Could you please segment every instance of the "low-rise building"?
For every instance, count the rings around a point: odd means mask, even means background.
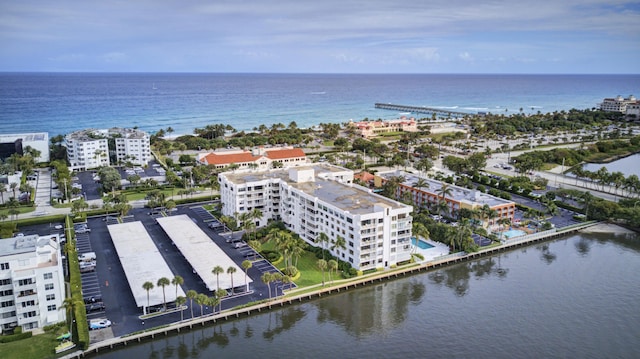
[[[199,154],[197,158],[198,163],[204,165],[211,165],[221,169],[233,164],[237,165],[241,169],[245,168],[260,169],[266,169],[274,167],[274,162],[279,162],[283,167],[287,167],[300,165],[308,163],[306,155],[302,149],[293,147],[275,148],[269,148],[259,147],[251,151],[224,151]]]
[[[0,240],[0,333],[7,331],[19,326],[25,331],[57,323],[65,320],[66,316],[65,310],[60,308],[65,297],[64,274],[62,267],[61,250],[58,237],[54,235],[42,237],[35,235],[30,235]]]
[[[410,173],[399,170],[379,173],[375,175],[374,183],[376,187],[381,187],[387,182],[391,180],[397,181],[396,194],[397,198],[410,198],[412,202],[416,207],[423,208],[428,208],[434,206],[442,201],[446,202],[448,206],[448,213],[455,217],[462,209],[477,210],[487,205],[490,209],[495,211],[496,217],[491,219],[487,218],[478,220],[482,221],[484,226],[493,225],[499,218],[509,218],[513,220],[516,207],[515,202],[487,194],[474,189],[469,189],[427,178],[420,177]],[[443,194],[442,186],[446,186],[445,192],[447,194]]]
[[[264,216],[255,223],[259,226],[265,225],[269,220],[279,220],[309,244],[319,247],[318,236],[322,233],[327,235],[331,243],[336,243],[340,236],[345,242],[344,248],[332,245],[325,246],[336,257],[351,264],[356,269],[364,270],[387,267],[410,260],[411,256],[412,207],[374,193],[370,190],[353,183],[354,176],[352,171],[340,167],[323,164],[310,164],[305,166],[259,171],[246,171],[226,172],[219,175],[222,209],[224,215],[231,216],[259,209]]]
[[[6,134],[0,134],[0,160],[5,160],[15,153],[22,155],[26,154],[24,150],[28,147],[38,151],[40,155],[34,159],[36,163],[49,162],[50,160],[49,138],[48,133],[44,132],[39,133]]]
[[[418,132],[417,121],[413,118],[400,117],[400,119],[384,121],[383,120],[369,121],[349,122],[348,126],[356,128],[356,133],[365,138],[373,137],[384,133],[393,132]]]

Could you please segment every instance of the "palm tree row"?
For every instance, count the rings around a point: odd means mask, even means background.
[[[595,189],[603,192],[611,192],[611,188],[613,188],[613,194],[636,198],[640,197],[640,178],[635,174],[625,177],[621,171],[609,172],[605,166],[596,171],[585,170],[582,166],[577,166],[570,171],[576,178],[576,184],[579,179],[584,180],[593,185]],[[606,187],[610,188],[608,191]]]
[[[157,287],[161,287],[163,292],[163,307],[165,311],[167,307],[166,304],[166,300],[165,287],[171,284],[175,284],[175,288],[176,306],[181,306],[177,302],[178,295],[177,294],[178,286],[184,283],[184,278],[176,274],[170,281],[168,278],[164,277],[159,278],[156,283]],[[150,300],[149,296],[150,292],[155,286],[151,281],[145,281],[142,286],[147,292],[147,309],[150,304]]]

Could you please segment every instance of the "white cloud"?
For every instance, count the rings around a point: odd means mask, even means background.
[[[462,52],[464,53],[460,53],[458,57],[463,61],[466,62],[474,62],[474,58],[468,53],[470,52]]]

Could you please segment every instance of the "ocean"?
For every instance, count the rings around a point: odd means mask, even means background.
[[[640,95],[640,75],[518,75],[356,74],[241,74],[183,73],[0,73],[0,133],[47,132],[52,136],[86,128],[137,127],[150,133],[170,127],[174,130],[172,135],[191,134],[195,128],[213,124],[229,124],[239,130],[251,130],[261,124],[288,123],[295,121],[299,127],[308,127],[323,123],[341,123],[366,119],[394,119],[406,114],[373,108],[376,102],[435,107],[471,113],[484,112],[512,114],[522,111],[528,113],[593,108],[606,97]]]

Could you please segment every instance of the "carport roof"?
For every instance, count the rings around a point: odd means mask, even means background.
[[[157,286],[157,280],[163,276],[171,280],[174,276],[170,269],[141,222],[131,222],[111,225],[107,226],[137,305],[139,307],[147,306],[147,291],[142,287],[145,282],[149,281],[154,284],[154,288],[149,291],[149,306],[163,304],[163,293],[162,288]],[[167,302],[176,301],[176,292],[174,286],[170,284],[170,288],[165,288]],[[182,288],[178,287],[178,296],[186,296]]]
[[[221,248],[212,241],[210,237],[197,226],[187,214],[167,217],[157,218],[158,222],[199,276],[203,281],[209,290],[213,291],[217,289],[217,277],[211,272],[214,267],[219,265],[224,269],[224,273],[219,275],[220,288],[225,289],[231,288],[231,276],[225,273],[229,267],[236,267],[236,273],[234,286],[238,286],[244,284],[242,277],[243,269],[236,264]],[[251,282],[251,279],[247,277],[247,282]]]

